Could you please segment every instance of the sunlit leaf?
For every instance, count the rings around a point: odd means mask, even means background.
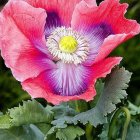
[[[49,135],[53,135],[52,134],[56,136],[56,138],[58,138],[60,140],[75,140],[76,138],[81,136],[84,135],[85,131],[84,133],[84,130],[77,126],[68,126],[67,128],[63,128],[59,129],[55,128],[55,127],[50,130],[46,136],[46,140],[50,140],[47,138]]]
[[[11,118],[11,121],[14,126],[20,126],[26,124],[41,123],[41,122],[50,123],[52,121],[53,117],[53,112],[52,112],[46,108],[45,108],[39,103],[35,100],[30,101],[30,100],[28,101],[24,101],[22,107],[21,105],[18,107],[13,108],[8,110],[9,114]]]
[[[7,129],[11,127],[10,116],[8,115],[0,115],[0,129]]]

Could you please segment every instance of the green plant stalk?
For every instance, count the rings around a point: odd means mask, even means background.
[[[113,139],[112,138],[111,136],[112,136],[113,127],[114,127],[118,117],[120,114],[120,113],[124,112],[126,117],[126,120],[124,124],[122,135],[122,139],[120,140],[126,140],[127,130],[131,119],[131,115],[129,110],[125,107],[121,107],[123,108],[118,109],[114,115],[112,119],[112,121],[110,125],[109,130],[108,137],[109,135],[109,140]]]
[[[76,112],[80,113],[80,110],[77,99],[75,102],[75,108]]]
[[[92,125],[88,123],[87,125],[86,123],[86,139],[89,140],[94,140],[92,134],[93,126]]]
[[[122,136],[122,140],[126,140],[126,137],[129,124],[131,119],[131,115],[129,110],[127,108],[123,107],[123,111],[124,111],[126,116],[126,120],[124,126]]]

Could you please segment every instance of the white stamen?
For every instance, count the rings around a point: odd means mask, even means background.
[[[48,38],[46,42],[46,44],[50,53],[54,56],[52,57],[59,59],[57,60],[61,60],[65,63],[70,63],[79,64],[86,60],[89,50],[89,46],[88,42],[83,36],[79,34],[75,31],[72,30],[72,28],[58,27],[58,29],[57,27],[53,33],[52,31],[52,33]],[[68,53],[61,51],[59,47],[59,43],[61,39],[62,38],[66,36],[71,36],[75,38],[78,44],[76,51],[72,53]]]

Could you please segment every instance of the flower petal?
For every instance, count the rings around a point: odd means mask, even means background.
[[[77,82],[77,78],[78,79],[76,75],[80,76],[79,71],[79,67],[77,70],[77,68],[73,70],[73,75],[70,73],[69,69],[66,69],[69,71],[66,71],[70,74],[69,76],[73,76],[73,77],[67,77],[66,82],[65,80],[61,73],[61,71],[56,69],[55,71],[58,71],[57,76],[57,77],[53,75],[50,75],[49,71],[47,71],[43,73],[37,77],[33,79],[29,79],[25,81],[22,83],[23,89],[27,91],[33,98],[44,98],[49,102],[53,103],[54,104],[59,104],[62,102],[72,100],[77,100],[82,99],[88,101],[92,100],[96,93],[94,85],[98,77],[99,78],[104,77],[111,72],[111,70],[114,66],[119,64],[121,60],[121,58],[109,58],[105,60],[104,60],[97,65],[93,65],[92,69],[92,73],[89,73],[89,75],[86,74],[85,70],[90,70],[90,68],[89,67],[85,67],[81,69],[85,71],[81,71],[82,75],[81,74],[82,78],[85,74],[87,76],[84,81],[85,83],[89,84],[87,90],[81,94],[77,95],[69,96],[59,95],[55,93],[57,91],[52,91],[52,86],[54,87],[54,85],[57,87],[61,86],[61,88],[57,89],[58,91],[64,88],[65,90],[68,85],[66,84],[70,84],[71,91],[74,90],[76,88],[75,85],[78,86],[76,82]],[[68,83],[69,79],[70,78],[71,78],[72,82],[70,83]],[[48,73],[50,76],[50,78],[48,78]],[[60,82],[63,80],[64,83]],[[69,66],[70,70],[71,68]],[[78,82],[79,84],[81,83],[79,82]],[[51,82],[52,85],[50,85]],[[67,93],[67,92],[68,91],[64,92]],[[58,76],[60,75],[61,77]],[[56,77],[55,79],[53,78]],[[63,87],[62,85],[63,83]],[[69,92],[71,93],[73,92]]]
[[[86,27],[84,28],[86,29],[82,28],[84,30],[80,31],[81,34],[85,36],[89,43],[89,53],[85,62],[84,61],[84,65],[88,65],[88,66],[92,65],[96,58],[99,52],[100,48],[103,43],[105,38],[112,34],[113,34],[112,28],[108,25],[106,23],[102,23],[92,26]]]
[[[90,86],[86,92],[80,95],[70,96],[62,96],[54,94],[51,92],[50,91],[48,86],[47,83],[43,83],[43,85],[42,87],[42,83],[41,84],[39,83],[42,82],[42,79],[39,78],[41,77],[36,77],[38,78],[30,79],[29,79],[23,82],[22,85],[23,89],[27,91],[31,96],[33,98],[43,98],[47,100],[49,102],[55,105],[57,105],[63,102],[66,102],[72,100],[78,100],[82,99],[88,101],[92,100],[93,98],[96,94],[95,88],[92,86]],[[94,83],[93,84],[94,86]]]
[[[60,18],[56,12],[47,12],[47,17],[45,27],[45,38],[47,39],[56,28],[59,27],[63,26],[63,25]]]
[[[54,69],[54,71],[48,71],[46,75],[48,77],[46,77],[51,88],[53,93],[63,96],[70,96],[79,95],[83,93],[87,89],[90,77],[90,70],[87,68],[81,65],[70,64],[66,64],[62,62],[58,62],[57,65],[58,69]]]
[[[0,45],[1,53],[4,59],[7,66],[8,67],[12,69],[13,74],[16,78],[17,80],[22,81],[26,80],[26,79],[35,77],[39,75],[42,72],[47,69],[50,69],[51,67],[55,67],[55,65],[52,61],[48,59],[46,55],[37,50],[30,42],[26,37],[19,29],[16,25],[14,20],[10,17],[8,15],[6,16],[5,14],[1,14],[0,19],[0,30],[2,30],[2,32],[0,34]]]
[[[99,62],[92,65],[93,75],[91,76],[95,78],[93,79],[104,78],[105,78],[107,74],[109,74],[110,73],[112,68],[116,65],[120,64],[120,61],[123,59],[120,57],[110,57],[108,58],[107,58]]]
[[[33,6],[38,8],[39,7],[45,9],[47,13],[55,13],[55,15],[56,15],[60,18],[63,25],[70,26],[71,19],[73,11],[77,3],[78,3],[82,0],[69,0],[71,1],[65,0],[23,0],[26,1],[30,4],[33,5]],[[54,18],[54,16],[51,17]]]
[[[121,4],[120,5],[119,0],[106,0],[103,2],[98,6],[95,6],[89,7],[85,1],[81,1],[76,7],[72,18],[72,27],[77,30],[82,30],[86,32],[88,30],[84,30],[87,28],[95,27],[97,25],[102,24],[102,23],[111,28],[112,32],[110,35],[109,33],[107,37],[106,35],[106,39],[108,37],[110,38],[105,40],[106,42],[111,39],[113,34],[114,35],[112,41],[108,43],[109,45],[112,42],[112,45],[108,46],[105,46],[104,43],[99,47],[97,47],[99,52],[97,57],[95,61],[99,61],[103,59],[107,56],[109,55],[109,54],[117,45],[139,33],[140,31],[140,25],[135,21],[126,19],[124,16],[125,12],[126,12],[127,4]],[[120,37],[124,39],[121,39],[120,41],[118,38],[116,42],[113,46],[113,41],[114,39],[119,37],[117,36],[122,36]],[[104,55],[102,52],[100,55],[100,51],[105,52]],[[94,28],[92,29],[91,30],[94,31]]]
[[[84,0],[88,6],[89,7],[97,6],[96,0]]]
[[[27,80],[22,83],[24,89],[30,93],[32,97],[42,97],[48,99],[46,100],[55,104],[63,101],[73,100],[78,99],[82,99],[87,98],[84,100],[89,100],[89,97],[91,100],[91,97],[95,96],[95,91],[93,87],[91,88],[87,87],[89,86],[91,72],[90,69],[81,65],[67,64],[61,63],[63,62],[58,62],[57,65],[58,69],[48,70],[40,75],[36,78]],[[90,93],[91,95],[87,97],[88,96],[83,95],[83,93],[87,90],[86,95],[89,95],[89,91],[91,91],[92,89],[93,93]],[[36,84],[38,85],[36,91],[36,93],[32,87]]]
[[[42,52],[48,55],[48,56],[50,55],[46,48],[46,44],[45,46],[46,41],[45,40],[44,29],[46,21],[47,14],[46,14],[45,10],[44,10],[40,8],[35,8],[30,5],[27,3],[23,1],[15,0],[10,0],[6,6],[5,5],[3,12],[2,10],[2,15],[3,13],[5,17],[9,17],[13,19],[15,23],[21,32],[31,41],[32,45]]]
[[[124,42],[129,39],[136,35],[136,33],[134,32],[132,32],[128,34],[122,34],[112,35],[106,38],[100,48],[97,56],[95,59],[94,63],[96,63],[102,60],[106,57],[119,45],[123,42]]]
[[[75,28],[79,28],[79,24],[82,28],[82,26],[89,26],[98,24],[102,23],[106,23],[111,26],[115,34],[120,34],[127,33],[125,34],[132,32],[138,32],[137,29],[139,25],[138,25],[136,21],[126,19],[124,16],[126,9],[129,6],[126,4],[121,4],[120,5],[119,0],[105,0],[98,6],[90,7],[85,3],[87,2],[83,1],[78,4],[77,5],[74,11],[74,13],[72,19],[72,26]]]

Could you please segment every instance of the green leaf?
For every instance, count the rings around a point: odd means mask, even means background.
[[[7,129],[11,127],[11,125],[10,118],[11,120],[10,116],[6,115],[0,115],[0,129]]]
[[[70,101],[68,102],[69,106],[75,110],[76,110],[77,114],[78,113],[88,110],[88,103],[86,101],[82,100],[78,100],[74,101]]]
[[[132,115],[136,115],[140,114],[140,106],[138,107],[130,102],[127,103],[129,103],[128,106],[129,109]]]
[[[54,106],[52,109],[52,111],[53,111],[55,115],[54,114],[55,118],[56,119],[61,118],[65,116],[75,116],[76,115],[76,111],[73,109],[69,107],[70,106],[66,104],[62,104],[58,106]]]
[[[58,129],[57,133],[56,134],[56,138],[58,138],[60,140],[75,140],[75,138],[79,137],[83,135],[84,135],[85,131],[84,133],[84,130],[79,127],[73,126],[69,126],[66,128],[62,129]]]
[[[77,124],[79,121],[84,124],[88,123],[88,122],[93,125],[96,126],[99,124],[102,124],[107,122],[107,118],[106,115],[112,112],[116,109],[116,104],[122,101],[120,100],[123,99],[127,97],[127,95],[125,89],[127,89],[128,85],[127,85],[129,82],[132,74],[123,68],[119,69],[117,66],[117,68],[113,70],[111,74],[106,78],[106,81],[104,86],[102,90],[101,88],[102,93],[100,97],[96,106],[90,110],[87,111],[79,114],[73,117],[67,116],[65,116],[56,120],[52,122],[52,124],[59,128],[66,124],[64,123],[73,124],[71,123]]]
[[[104,124],[103,126],[102,133],[99,135],[100,139],[101,140],[108,140],[108,136],[109,124]]]
[[[90,101],[90,105],[92,108],[96,106],[100,97],[101,93],[102,94],[104,86],[104,84],[100,78],[96,83],[95,88],[96,86],[96,97],[95,95],[94,100]]]
[[[64,103],[58,106],[54,106],[52,109],[52,110],[54,113],[55,119],[59,120],[60,119],[60,122],[57,123],[59,123],[59,127],[57,128],[66,128],[67,126],[68,125],[64,124],[62,119],[61,118],[72,117],[74,117],[76,115],[76,111],[74,109],[70,108],[68,104],[66,103]],[[62,120],[62,123],[61,121]]]
[[[56,140],[56,133],[57,129],[54,127],[53,127],[47,132],[49,133],[46,133],[44,140]]]
[[[131,122],[130,125],[129,130],[128,128],[127,136],[126,140],[140,140],[140,123],[136,122]]]
[[[96,95],[94,98],[95,99],[89,102],[89,103],[83,100],[71,101],[70,101],[67,103],[71,106],[69,107],[76,109],[74,110],[79,110],[76,112],[81,113],[79,112],[84,112],[88,110],[90,109],[88,108],[92,108],[95,107],[101,94],[102,90],[104,86],[104,82],[103,84],[102,80],[98,80],[95,85],[97,94]],[[89,105],[90,103],[90,107]]]
[[[45,134],[51,129],[51,125],[49,124],[41,123],[39,123],[35,125],[39,130],[40,128],[40,131],[44,134]]]
[[[39,103],[35,100],[30,101],[31,100],[27,101],[24,101],[22,107],[20,104],[19,107],[16,107],[8,110],[9,114],[9,115],[11,118],[11,123],[15,126],[20,126],[26,124],[31,124],[44,122],[46,123],[50,123],[52,121],[53,117],[53,112],[46,108],[45,108]]]
[[[69,126],[66,128],[56,129],[58,128],[54,127],[50,130],[46,136],[46,140],[50,140],[47,138],[48,136],[53,134],[54,135],[55,133],[57,139],[58,138],[60,140],[75,140],[76,138],[81,136],[85,134],[84,130],[77,126]]]
[[[131,73],[123,68],[120,68],[119,70],[118,66],[106,79],[105,86],[103,90],[103,92],[101,96],[97,105],[97,106],[103,114],[104,115],[106,116],[109,112],[110,113],[116,109],[116,104],[117,104],[122,101],[120,100],[123,99],[127,97],[127,94],[125,90],[127,89],[128,85],[128,84],[130,81],[130,80],[132,73]]]
[[[43,140],[44,138],[43,132],[42,134],[41,132],[38,128],[33,125],[29,125],[29,126],[18,127],[14,127],[10,129],[0,130],[0,140]]]

